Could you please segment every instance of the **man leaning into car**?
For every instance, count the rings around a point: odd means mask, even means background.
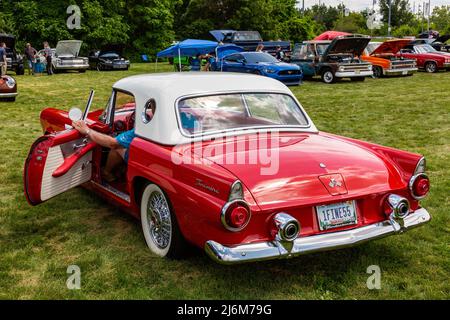
[[[109,153],[106,165],[102,170],[102,176],[107,182],[111,182],[117,179],[117,177],[114,173],[114,171],[122,162],[128,163],[128,150],[131,143],[135,136],[134,128],[120,134],[115,138],[105,134],[96,131],[89,128],[83,120],[72,122],[72,126],[83,135],[87,136],[92,141],[103,147],[112,149]]]

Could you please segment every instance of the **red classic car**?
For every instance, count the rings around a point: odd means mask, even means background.
[[[419,44],[419,45],[410,44],[402,49],[398,52],[397,56],[409,59],[416,59],[417,63],[417,67],[425,70],[426,72],[433,73],[443,69],[446,70],[450,70],[450,56],[443,55],[442,53],[438,53],[434,51],[430,51],[430,48],[434,49],[428,45]]]
[[[25,163],[24,174],[25,195],[30,204],[36,205],[79,185],[83,185],[141,220],[142,228],[148,246],[155,255],[173,257],[182,254],[187,241],[203,249],[217,262],[227,264],[280,258],[355,245],[366,241],[400,233],[427,222],[432,218],[419,202],[429,192],[429,180],[425,172],[425,159],[420,155],[319,131],[290,90],[282,83],[274,79],[252,75],[212,73],[182,74],[166,73],[125,78],[114,84],[112,94],[104,110],[90,110],[91,96],[82,117],[91,129],[112,135],[134,128],[136,136],[129,147],[128,161],[119,180],[106,182],[100,172],[105,165],[108,149],[100,147],[70,127],[71,121],[68,112],[51,108],[41,111],[41,123],[45,134],[33,144]]]
[[[14,78],[10,76],[6,75],[2,76],[0,76],[0,101],[4,100],[5,101],[15,101],[17,94],[17,84]]]

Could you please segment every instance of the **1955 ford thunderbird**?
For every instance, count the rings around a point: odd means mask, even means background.
[[[90,128],[113,136],[134,128],[136,136],[129,147],[127,160],[117,181],[105,182],[101,174],[109,150],[93,143],[70,126],[77,113],[48,108],[41,112],[41,123],[45,134],[33,144],[25,163],[24,174],[25,195],[31,205],[35,205],[82,184],[140,220],[147,245],[155,255],[173,257],[183,254],[187,242],[203,248],[214,261],[227,264],[291,257],[308,253],[351,246],[370,240],[400,233],[428,222],[432,217],[418,202],[427,195],[430,185],[425,170],[425,160],[421,155],[318,131],[291,91],[282,83],[270,78],[252,75],[212,73],[180,74],[167,73],[128,77],[114,84],[111,96],[104,110],[91,110],[92,92],[82,117]]]

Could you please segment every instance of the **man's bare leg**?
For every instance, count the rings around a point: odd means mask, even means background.
[[[103,170],[102,174],[104,178],[105,178],[107,182],[111,182],[115,180],[117,178],[116,177],[113,173],[115,168],[116,168],[121,164],[124,162],[124,157],[126,150],[127,149],[121,148],[117,149],[113,149],[109,152],[105,168]]]

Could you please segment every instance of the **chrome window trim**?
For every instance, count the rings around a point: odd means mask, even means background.
[[[303,129],[307,129],[311,128],[311,123],[306,113],[303,109],[298,103],[294,96],[284,91],[280,91],[274,90],[270,91],[264,90],[252,90],[248,91],[223,91],[213,92],[202,94],[194,94],[184,95],[176,99],[174,104],[176,119],[177,117],[177,125],[180,132],[183,137],[191,139],[201,137],[209,137],[214,136],[221,133],[238,132],[248,130],[252,130],[273,129],[277,130],[282,131],[282,129],[295,129],[295,131]],[[210,131],[205,133],[190,134],[184,131],[182,124],[178,107],[180,101],[185,100],[191,98],[196,98],[212,96],[223,95],[232,95],[234,94],[238,95],[249,94],[278,94],[285,95],[291,98],[295,103],[307,122],[307,124],[302,126],[300,125],[295,126],[291,125],[275,125],[257,126],[243,127],[228,129]]]
[[[141,119],[144,124],[146,124],[150,123],[155,115],[156,111],[156,101],[154,98],[150,98],[145,104],[141,114]],[[148,120],[147,119],[147,115],[146,113],[147,109],[151,102],[155,103],[154,104],[154,110],[152,119]]]

